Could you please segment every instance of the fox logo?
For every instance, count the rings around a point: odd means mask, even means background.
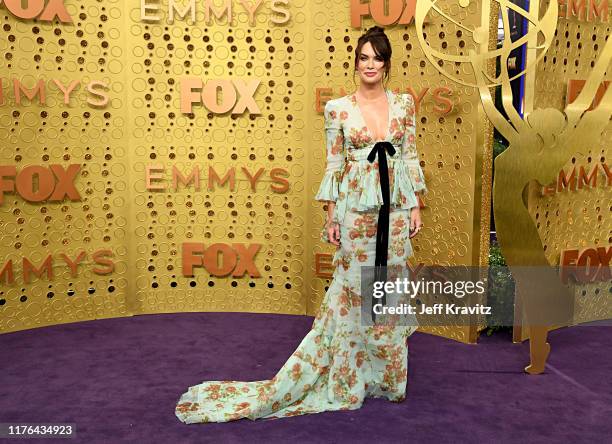
[[[0,6],[3,2],[6,9],[15,16],[22,19],[37,19],[41,21],[47,21],[52,22],[56,16],[61,23],[72,23],[73,21],[64,4],[64,0],[49,0],[45,6],[45,0],[0,0]]]

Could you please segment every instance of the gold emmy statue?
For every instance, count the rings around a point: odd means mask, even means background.
[[[485,114],[509,143],[509,147],[495,159],[495,174],[493,186],[493,204],[498,240],[516,283],[517,301],[521,301],[524,317],[530,329],[530,364],[524,370],[531,374],[543,373],[550,349],[547,337],[549,329],[557,325],[567,325],[571,321],[573,297],[567,285],[562,284],[559,274],[548,261],[537,229],[528,211],[529,190],[538,189],[554,180],[560,169],[573,156],[597,144],[612,115],[612,88],[608,88],[598,106],[588,111],[609,66],[612,55],[612,39],[607,40],[579,96],[562,111],[553,108],[535,109],[523,119],[514,108],[510,81],[533,70],[549,48],[555,33],[558,17],[558,2],[550,1],[543,12],[539,2],[532,2],[532,11],[527,11],[508,1],[483,0],[481,25],[470,30],[444,10],[439,1],[423,0],[417,3],[415,21],[420,42],[426,56],[441,73],[454,81],[478,88]],[[473,39],[473,47],[468,46],[459,54],[449,54],[432,48],[423,36],[424,19],[429,13],[441,15]],[[529,32],[512,43],[508,31],[500,48],[491,51],[491,40],[488,31],[492,5],[501,8],[504,29],[509,30],[508,11],[512,10],[529,21]],[[525,70],[512,78],[507,74],[510,51],[527,43],[528,61]],[[495,107],[490,88],[501,86],[503,107],[509,119],[505,118]],[[491,59],[501,57],[501,73],[492,77],[486,70]],[[466,65],[460,76],[446,71],[444,66]],[[470,0],[459,0],[459,8],[469,8]]]

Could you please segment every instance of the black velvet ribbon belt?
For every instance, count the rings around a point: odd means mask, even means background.
[[[380,207],[377,225],[376,249],[375,262],[375,280],[386,282],[387,276],[387,272],[386,268],[387,262],[389,234],[390,191],[388,166],[386,153],[392,156],[396,153],[394,146],[389,141],[381,141],[376,143],[366,158],[371,164],[378,155],[380,185],[383,199],[383,203]],[[383,295],[380,301],[384,306],[386,303],[386,296],[383,288]],[[376,315],[372,309],[372,320],[375,322]],[[374,295],[372,295],[372,308],[374,307],[375,301]]]

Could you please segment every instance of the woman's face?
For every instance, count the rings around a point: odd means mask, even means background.
[[[361,81],[366,83],[373,84],[381,82],[385,73],[383,57],[377,56],[370,42],[367,42],[362,46],[357,68]]]

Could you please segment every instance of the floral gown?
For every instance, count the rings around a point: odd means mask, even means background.
[[[191,387],[182,395],[175,408],[175,414],[183,423],[222,422],[245,418],[276,418],[335,410],[359,409],[366,397],[383,397],[397,403],[405,398],[407,378],[407,339],[417,328],[416,317],[400,325],[379,325],[369,326],[361,323],[360,266],[374,265],[378,211],[383,202],[377,159],[371,164],[366,157],[376,142],[366,126],[354,94],[328,101],[324,113],[326,135],[327,165],[316,199],[336,202],[334,217],[340,224],[341,243],[334,256],[333,263],[336,267],[331,282],[309,332],[273,379],[247,382],[233,381],[206,381]],[[397,149],[393,156],[387,155],[391,201],[387,269],[402,268],[413,253],[409,237],[410,209],[418,204],[415,192],[427,192],[415,145],[415,108],[412,96],[386,90],[389,106],[387,140]],[[322,240],[327,242],[326,234],[322,231]]]

